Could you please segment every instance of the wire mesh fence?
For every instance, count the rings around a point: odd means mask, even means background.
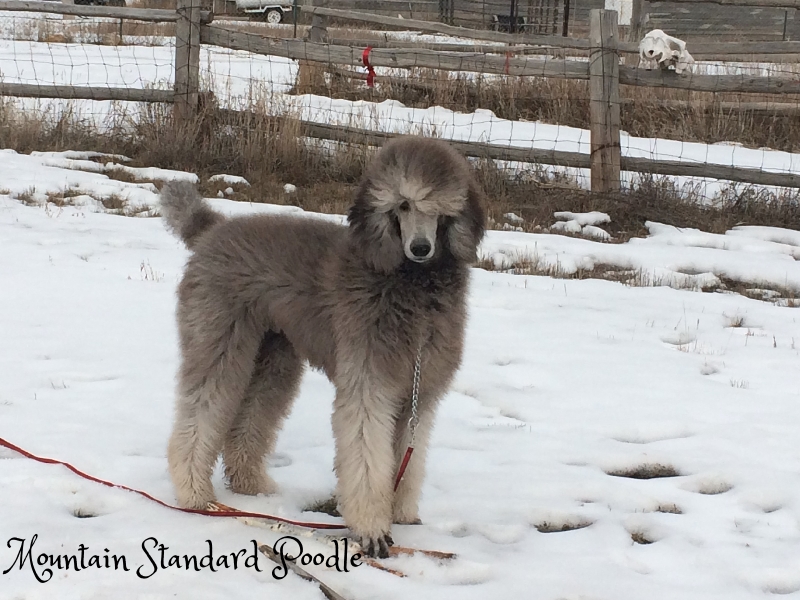
[[[312,28],[301,26],[296,32],[291,23],[272,25],[264,22],[222,21],[201,27],[198,65],[202,101],[222,111],[256,112],[267,117],[290,119],[302,125],[294,132],[302,142],[331,150],[356,144],[378,144],[388,135],[414,133],[437,136],[457,142],[468,155],[487,158],[511,179],[527,178],[549,186],[588,188],[591,153],[590,50],[587,39],[572,37],[566,47],[518,42],[483,40],[337,20],[313,41]],[[755,184],[771,192],[800,186],[800,93],[799,64],[766,60],[743,62],[701,59],[720,50],[698,42],[688,47],[699,58],[691,73],[683,77],[620,65],[619,84],[621,177],[623,186],[644,174],[663,175],[698,198],[714,198],[736,186]],[[133,90],[156,90],[164,94],[147,99],[163,101],[175,85],[175,22],[166,23],[19,12],[0,12],[0,93],[5,104],[13,103],[25,110],[40,110],[69,106],[71,111],[100,125],[117,122],[121,110],[132,119],[143,111]],[[554,32],[494,31],[515,36],[550,35]],[[13,85],[31,87],[24,95],[11,91]],[[622,58],[632,53],[631,45],[620,44]],[[778,57],[783,46],[766,48]],[[95,90],[82,96],[74,90]],[[71,86],[60,91],[52,86]]]

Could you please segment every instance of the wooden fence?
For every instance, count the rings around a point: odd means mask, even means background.
[[[207,44],[269,56],[279,56],[300,61],[303,66],[320,65],[324,68],[362,67],[363,47],[325,42],[325,18],[331,16],[506,44],[518,44],[514,48],[566,49],[588,53],[589,62],[512,54],[501,45],[493,54],[486,45],[481,52],[433,50],[410,47],[373,48],[369,60],[374,67],[413,68],[423,67],[443,71],[588,80],[590,93],[591,154],[480,143],[455,143],[466,155],[592,170],[592,189],[602,193],[620,188],[620,171],[676,176],[706,177],[764,185],[800,188],[800,175],[729,166],[620,156],[620,85],[712,92],[800,95],[800,80],[793,76],[703,75],[680,76],[671,71],[646,71],[623,64],[620,57],[635,50],[635,42],[621,40],[615,11],[593,11],[589,39],[554,36],[471,30],[439,23],[429,23],[306,5],[302,9],[314,16],[317,30],[309,39],[280,39],[239,31],[213,23],[213,14],[202,10],[201,0],[178,0],[177,11],[69,5],[35,1],[0,0],[0,10],[27,11],[176,23],[175,77],[174,90],[0,83],[0,95],[25,97],[156,102],[175,102],[175,119],[190,119],[195,113],[200,92],[200,44]],[[307,135],[328,140],[377,144],[393,134],[309,122],[302,124]],[[691,50],[700,55],[747,51],[769,55],[800,53],[800,42],[765,42],[735,45],[714,43],[699,44]],[[800,0],[773,0],[784,3]]]

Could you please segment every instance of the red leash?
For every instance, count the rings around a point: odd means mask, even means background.
[[[331,523],[318,523],[293,520],[266,514],[235,510],[215,511],[200,509],[189,509],[171,505],[143,491],[97,478],[82,471],[70,464],[60,460],[37,456],[11,443],[0,437],[0,445],[33,460],[41,463],[62,465],[77,475],[88,480],[108,487],[120,489],[138,494],[165,507],[187,513],[197,514],[214,517],[245,517],[266,519],[306,528],[321,529],[346,529],[346,525]]]
[[[394,491],[396,491],[402,479],[414,449],[414,447],[410,445],[407,449],[403,458],[397,474],[394,486]]]

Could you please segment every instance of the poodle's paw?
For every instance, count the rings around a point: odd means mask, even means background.
[[[371,558],[389,558],[389,547],[394,544],[392,537],[389,533],[384,533],[372,536],[368,535],[353,535],[352,539],[358,543],[364,555]]]
[[[240,474],[231,474],[228,478],[228,488],[235,493],[246,495],[257,495],[261,494],[268,495],[276,493],[279,489],[273,479],[264,473],[246,475],[245,477]]]
[[[421,519],[417,516],[412,518],[405,517],[395,516],[393,520],[393,524],[404,525],[422,525],[423,523]]]
[[[178,490],[177,495],[177,503],[181,508],[197,510],[206,510],[210,504],[217,501],[212,487],[208,489],[199,490],[193,489]]]
[[[393,517],[392,522],[395,524],[402,524],[417,525],[422,523],[419,514],[418,507],[415,502],[412,507],[410,501],[407,506],[403,506],[402,503],[396,503],[393,509]]]

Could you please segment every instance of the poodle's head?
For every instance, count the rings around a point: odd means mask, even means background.
[[[484,218],[482,193],[474,179],[470,166],[462,156],[445,142],[421,137],[401,137],[386,143],[366,170],[348,217],[354,241],[361,247],[365,258],[375,269],[387,272],[397,268],[405,261],[434,265],[437,260],[449,255],[461,262],[469,263],[475,261],[477,248],[484,234]]]

